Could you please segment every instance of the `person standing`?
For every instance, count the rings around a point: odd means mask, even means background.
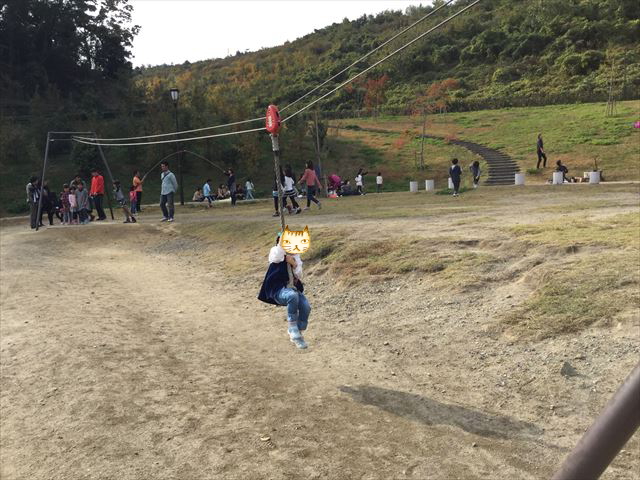
[[[298,183],[302,184],[304,182],[307,187],[307,205],[304,210],[308,210],[312,201],[317,205],[320,210],[322,208],[321,203],[315,198],[316,188],[316,184],[319,188],[323,188],[314,170],[312,161],[308,161],[303,175]]]
[[[82,183],[77,186],[75,193],[76,200],[79,219],[79,223],[84,225],[89,223],[88,213],[89,209],[89,196],[87,192]]]
[[[364,184],[364,177],[369,172],[363,172],[363,168],[360,168],[355,178],[357,194],[364,195],[364,190],[363,192]]]
[[[141,212],[142,189],[144,180],[140,176],[140,172],[137,170],[135,170],[132,182],[136,196],[135,208],[135,212],[133,210],[133,204],[132,207],[132,213],[139,213]]]
[[[38,226],[38,207],[40,195],[39,185],[39,181],[37,177],[33,176],[30,180],[26,187],[27,199],[29,205],[30,211],[30,223],[31,229],[36,229]]]
[[[71,207],[69,198],[70,196],[70,190],[68,184],[63,184],[63,191],[60,196],[60,200],[62,216],[62,225],[71,225]]]
[[[455,158],[452,160],[452,164],[449,170],[450,177],[454,186],[453,191],[453,196],[459,196],[459,191],[461,180],[462,169],[458,164],[458,160],[459,159]]]
[[[252,183],[251,178],[248,178],[245,183],[246,196],[245,197],[246,200],[253,200],[254,198],[253,192],[254,188],[254,184]]]
[[[469,167],[472,174],[473,180],[473,187],[474,189],[478,187],[481,174],[480,164],[477,160],[472,163],[473,164]]]
[[[92,174],[91,187],[89,194],[93,199],[94,204],[96,211],[98,215],[98,221],[106,220],[106,215],[103,208],[103,200],[105,192],[104,187],[104,178],[97,169],[93,169],[91,173]]]
[[[227,186],[230,193],[232,207],[236,205],[236,181],[234,172],[230,167],[225,173],[228,177],[227,182]]]
[[[178,189],[178,184],[175,176],[169,169],[169,164],[167,161],[163,161],[160,165],[161,169],[161,196],[160,205],[163,215],[162,222],[166,221],[170,222],[174,222],[174,196]]]
[[[383,187],[383,178],[380,171],[377,175],[376,178],[376,189],[377,193],[380,193],[382,191]]]
[[[88,191],[88,188],[86,183],[82,178],[80,174],[77,174],[71,182],[69,183],[70,187],[76,190],[79,184],[82,184],[83,190]],[[93,214],[92,200],[90,197],[89,202],[89,207],[88,214],[90,218],[90,221],[94,221],[95,217]],[[77,219],[77,209],[76,211],[75,219]]]
[[[543,168],[547,168],[546,167],[547,158],[544,149],[544,144],[543,140],[542,135],[541,133],[538,134],[537,143],[537,153],[538,159],[536,168],[539,169],[540,167],[541,160],[543,160]]]

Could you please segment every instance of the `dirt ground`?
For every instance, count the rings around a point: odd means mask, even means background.
[[[320,263],[309,262],[306,289],[313,309],[307,339],[310,349],[299,352],[287,339],[283,311],[255,300],[266,266],[267,246],[246,272],[229,267],[235,262],[247,262],[233,242],[201,243],[184,229],[196,224],[214,229],[220,220],[242,223],[271,222],[269,203],[246,207],[178,211],[176,224],[160,224],[155,210],[144,213],[136,226],[109,222],[81,227],[54,227],[35,233],[15,222],[4,223],[1,230],[0,311],[1,408],[0,453],[1,479],[200,479],[204,478],[467,479],[548,479],[638,360],[640,318],[637,309],[575,333],[539,340],[522,340],[495,329],[497,320],[531,293],[531,273],[545,262],[569,262],[568,258],[594,254],[594,249],[515,256],[494,267],[501,276],[484,289],[435,288],[428,275],[396,275],[348,285]],[[501,250],[505,226],[561,218],[577,201],[571,193],[544,195],[503,189],[500,200],[486,207],[495,222],[471,222],[481,215],[467,211],[425,217],[365,216],[342,212],[339,203],[303,215],[312,232],[347,225],[362,237],[396,238],[409,233],[452,250]],[[579,213],[594,219],[640,211],[637,186],[598,189],[589,199],[604,204]],[[639,437],[637,433],[602,478],[637,480],[640,467]],[[409,211],[426,196],[399,196]],[[630,254],[629,268],[639,269],[640,258]],[[575,370],[569,375],[560,374],[565,361]],[[367,198],[353,200],[365,210]]]

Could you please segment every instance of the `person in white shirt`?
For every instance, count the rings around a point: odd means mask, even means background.
[[[383,185],[383,178],[380,171],[377,175],[376,178],[376,189],[377,193],[380,193],[382,191]]]
[[[253,200],[254,198],[253,194],[254,186],[254,185],[249,177],[245,183],[245,188],[246,192],[245,199],[248,200]]]
[[[369,172],[363,172],[363,168],[360,168],[355,178],[356,186],[356,190],[359,195],[364,195],[363,186],[364,188],[363,177]]]

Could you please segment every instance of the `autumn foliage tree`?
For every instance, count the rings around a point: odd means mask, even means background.
[[[385,74],[377,78],[368,79],[365,84],[366,92],[364,99],[365,107],[376,114],[378,114],[381,106],[386,100],[386,91],[389,81],[389,76]]]

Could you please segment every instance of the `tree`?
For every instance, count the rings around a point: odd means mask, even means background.
[[[23,98],[29,98],[38,90],[45,91],[49,84],[54,84],[66,97],[82,86],[103,79],[113,79],[131,68],[129,48],[140,27],[130,25],[132,7],[128,4],[128,0],[62,0],[58,1],[26,0],[6,0],[0,10],[0,49],[3,53],[0,57],[0,71],[6,72],[3,83],[19,85]]]
[[[377,115],[381,106],[386,100],[385,92],[388,85],[389,79],[388,75],[385,74],[378,78],[368,79],[366,83],[366,93],[364,98],[364,102],[367,109],[371,110]]]

